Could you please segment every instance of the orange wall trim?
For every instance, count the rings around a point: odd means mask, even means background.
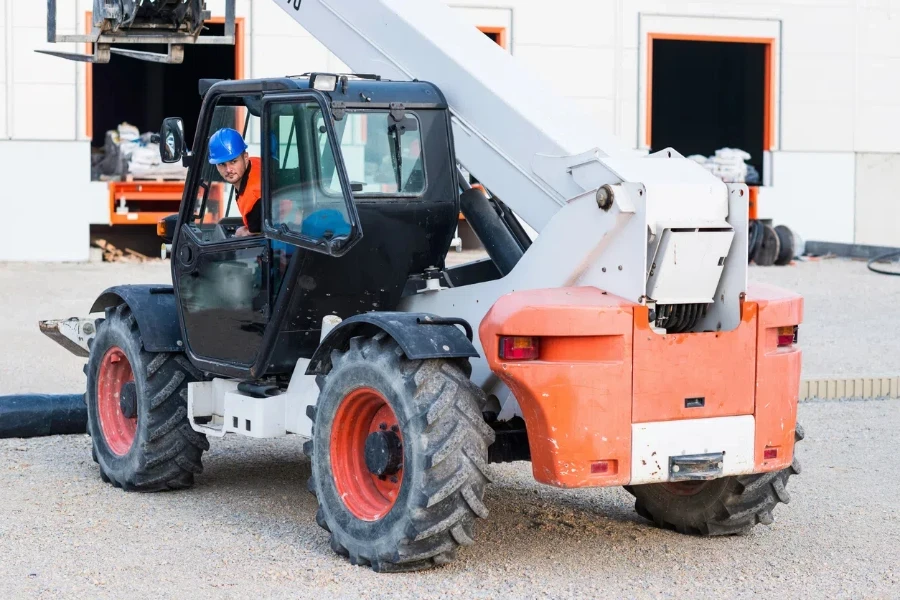
[[[244,34],[245,30],[244,17],[235,17],[235,42],[234,46],[235,58],[235,79],[244,79],[244,71],[245,55],[244,51],[245,43]],[[86,134],[90,139],[93,135],[92,108],[92,63],[85,63],[85,82]],[[91,34],[92,11],[86,11],[85,16],[85,34]],[[208,22],[214,24],[225,24],[225,17],[211,17]],[[89,54],[93,52],[92,43],[85,43],[85,52]]]
[[[775,136],[774,131],[774,121],[775,104],[774,83],[775,79],[774,66],[774,47],[776,40],[772,38],[729,36],[701,35],[665,33],[648,33],[647,54],[647,71],[645,133],[645,145],[652,148],[652,100],[653,58],[654,40],[673,40],[715,42],[765,44],[765,52],[764,107],[763,124],[764,128],[763,137],[763,150],[773,150]]]
[[[496,27],[478,26],[477,28],[482,32],[486,34],[492,34],[497,35],[498,45],[505,49],[507,48],[507,31],[505,27]]]

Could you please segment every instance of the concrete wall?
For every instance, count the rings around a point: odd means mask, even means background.
[[[760,215],[792,226],[806,239],[900,245],[893,194],[900,142],[900,3],[896,0],[773,0],[763,3],[752,0],[558,0],[550,4],[541,0],[446,0],[474,25],[508,27],[509,52],[532,68],[537,77],[573,99],[590,115],[636,148],[645,142],[647,33],[658,32],[706,33],[771,37],[776,40],[776,118],[768,181],[760,199]],[[87,231],[90,222],[105,222],[106,185],[89,182],[84,65],[37,54],[33,50],[52,47],[45,42],[46,2],[0,0],[0,134],[4,171],[17,174],[16,188],[41,207],[50,230],[75,232],[51,236],[39,251],[23,250],[22,240],[0,235],[0,260],[83,260],[88,256]],[[244,48],[245,77],[276,76],[312,70],[346,70],[345,66],[270,0],[237,0],[237,12],[247,29]],[[60,0],[59,31],[83,32],[85,12],[91,9],[92,0]],[[0,209],[17,221],[32,219],[19,195],[0,197]],[[68,161],[65,177],[46,178],[46,156]],[[223,0],[207,2],[214,15],[224,15]],[[82,51],[72,45],[52,45],[55,50]]]
[[[856,243],[886,246],[897,246],[900,236],[900,154],[874,153],[861,153],[856,155],[855,168],[855,235],[854,239]],[[896,121],[900,116],[894,116]]]

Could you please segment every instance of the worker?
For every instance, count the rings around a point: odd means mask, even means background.
[[[249,157],[247,150],[248,146],[239,132],[231,128],[223,128],[216,131],[209,139],[209,163],[215,165],[221,177],[235,188],[237,204],[244,224],[236,230],[235,236],[240,237],[262,233],[261,174],[262,169],[260,157]]]

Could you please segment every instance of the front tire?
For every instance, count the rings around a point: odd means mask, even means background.
[[[475,519],[489,516],[482,499],[488,479],[486,472],[488,446],[494,441],[494,431],[484,422],[481,412],[485,399],[483,391],[469,380],[464,365],[455,360],[407,360],[397,343],[382,332],[371,338],[354,337],[347,352],[333,351],[331,373],[318,379],[321,392],[316,407],[308,412],[314,423],[312,438],[303,448],[312,461],[309,489],[318,500],[317,523],[330,533],[332,549],[355,565],[369,565],[374,571],[402,571],[421,570],[453,561],[459,546],[473,544]]]
[[[99,323],[87,367],[87,395],[88,431],[92,439],[94,460],[98,463],[102,480],[126,490],[153,491],[188,488],[193,484],[195,474],[202,472],[201,454],[210,447],[206,436],[192,430],[187,418],[187,384],[202,376],[183,355],[176,353],[153,353],[144,351],[134,315],[125,303],[107,310],[106,318]]]
[[[682,533],[709,536],[746,534],[758,524],[770,525],[774,522],[773,509],[780,503],[787,503],[791,500],[786,488],[789,478],[802,472],[795,450],[793,461],[789,467],[778,471],[741,476],[726,477],[708,481],[695,482],[650,484],[624,487],[635,497],[635,509],[637,513],[661,528],[670,529]],[[803,430],[798,422],[795,433],[795,442],[804,438]]]

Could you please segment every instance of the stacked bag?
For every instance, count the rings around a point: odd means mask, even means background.
[[[745,183],[749,185],[760,185],[759,173],[755,167],[746,163],[752,156],[740,149],[728,148],[721,148],[712,156],[708,157],[698,154],[687,157],[696,162],[727,183]]]
[[[184,180],[188,170],[179,163],[167,164],[162,162],[158,145],[151,142],[152,132],[140,133],[136,127],[124,121],[114,130],[107,131],[102,152],[98,152],[92,159],[92,180],[122,178],[129,174],[137,178],[159,178]]]

